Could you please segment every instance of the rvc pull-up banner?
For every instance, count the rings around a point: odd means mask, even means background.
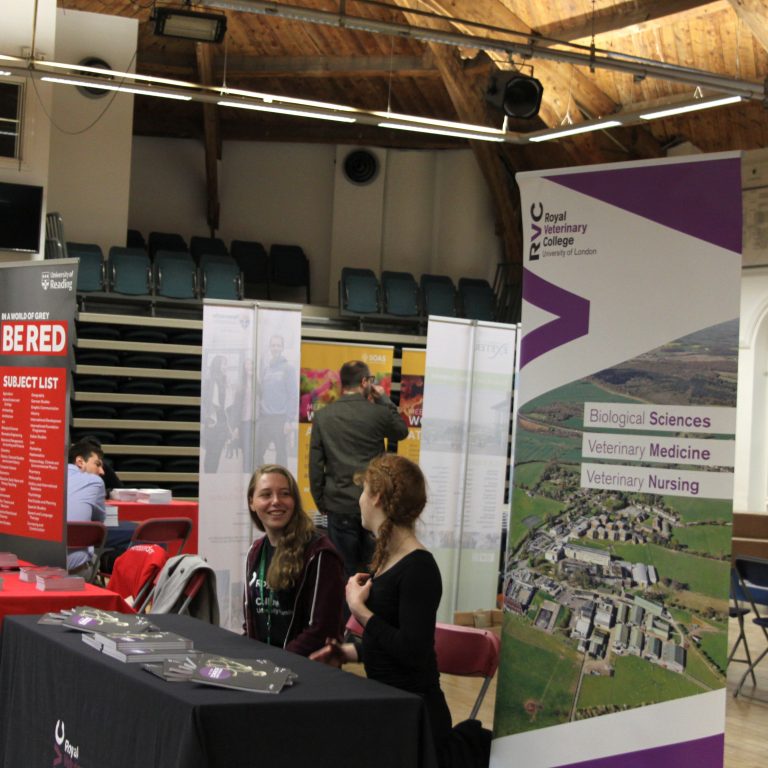
[[[681,765],[720,768],[723,762],[730,536],[732,505],[742,223],[739,155],[718,155],[520,174],[525,242],[523,308],[512,512],[503,589],[505,612],[495,720],[493,766],[524,765],[528,768],[676,768]]]
[[[75,294],[77,277],[77,260],[52,260],[9,264],[0,267],[0,547],[36,564],[64,566],[66,561],[65,524],[67,430],[69,405],[68,386],[72,338],[74,333]]]

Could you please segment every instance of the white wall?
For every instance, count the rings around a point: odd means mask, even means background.
[[[338,146],[244,142],[224,142],[219,169],[221,219],[218,234],[228,245],[232,239],[258,240],[264,244],[285,243],[301,245],[310,259],[313,304],[336,306],[339,274],[343,266],[369,267],[378,274],[383,270],[443,273],[457,279],[462,276],[493,278],[500,251],[494,231],[490,199],[471,150],[439,152],[372,149],[381,163],[377,178],[368,185],[355,185],[343,176],[343,160],[353,147]],[[129,225],[147,236],[151,231],[179,232],[188,242],[191,235],[209,235],[205,219],[205,161],[203,144],[198,141],[136,137],[133,144]]]
[[[52,88],[48,83],[26,81],[22,152],[21,162],[0,157],[0,180],[5,182],[37,185],[47,187],[49,148],[51,127],[46,114],[51,112]],[[36,21],[34,17],[35,3],[30,0],[6,0],[2,5],[2,23],[0,27],[0,53],[11,56],[22,56],[22,48],[30,48],[34,37],[36,50],[51,59],[55,53],[56,0],[38,0]],[[14,253],[0,252],[0,261],[14,261],[24,257]],[[41,248],[44,241],[44,219],[41,223]],[[44,192],[44,211],[46,206],[46,196]]]
[[[48,210],[60,212],[63,220],[65,238],[69,241],[99,244],[106,255],[111,245],[124,245],[127,231],[131,167],[133,95],[109,93],[98,98],[89,98],[70,86],[57,86],[54,91],[53,114],[54,127],[51,133]],[[117,71],[134,71],[139,21],[110,15],[58,10],[56,26],[56,57],[58,61],[77,64],[90,57],[99,57]]]

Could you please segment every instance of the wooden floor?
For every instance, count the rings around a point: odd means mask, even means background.
[[[726,709],[726,740],[724,768],[768,768],[768,655],[756,669],[757,687],[752,686],[751,679],[744,685],[738,699],[732,695],[746,668],[744,664],[732,663],[728,673],[728,693]],[[468,717],[480,687],[480,680],[446,675],[441,675],[441,682],[455,723]],[[492,728],[493,722],[495,695],[495,681],[494,677],[478,716],[486,727]],[[760,629],[747,622],[747,634],[750,650],[755,658],[766,648],[766,641]],[[730,628],[729,649],[737,637],[738,629],[736,622],[732,620]],[[345,669],[364,675],[361,665],[348,665]]]

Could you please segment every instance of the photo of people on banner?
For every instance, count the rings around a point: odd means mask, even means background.
[[[340,344],[308,341],[302,343],[299,395],[299,442],[297,479],[299,483],[304,507],[310,515],[318,513],[310,490],[309,475],[309,448],[312,420],[316,411],[337,400],[341,393],[339,374],[341,366],[346,362],[354,360],[362,361],[368,366],[375,385],[383,387],[388,396],[391,392],[394,349],[388,346]]]

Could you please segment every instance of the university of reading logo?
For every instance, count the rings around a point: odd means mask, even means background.
[[[74,270],[66,271],[46,271],[41,273],[41,285],[44,290],[72,290],[74,283]]]
[[[80,768],[79,759],[79,747],[71,743],[66,737],[66,732],[65,725],[63,720],[57,720],[54,730],[54,750],[55,756],[51,767],[72,768]]]

